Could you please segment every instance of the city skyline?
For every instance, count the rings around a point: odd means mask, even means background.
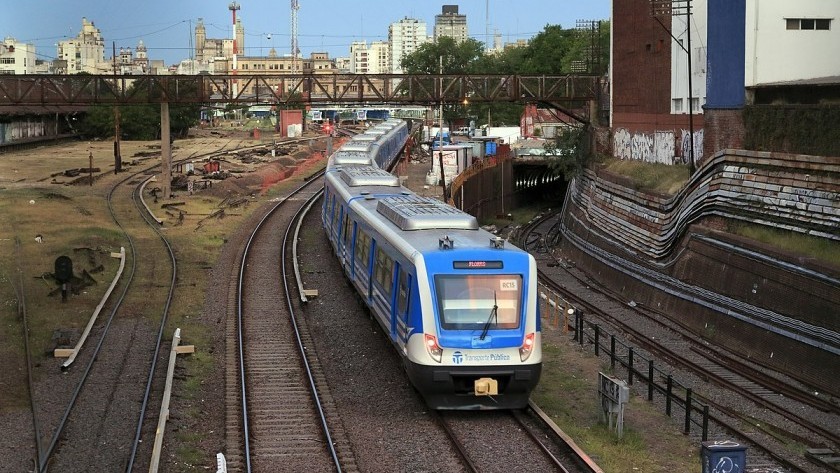
[[[313,52],[327,52],[331,58],[348,56],[351,43],[355,41],[387,41],[389,24],[406,17],[425,21],[428,35],[432,36],[435,16],[440,14],[443,5],[458,5],[459,13],[467,16],[469,37],[492,45],[494,33],[499,34],[505,43],[533,37],[550,24],[572,29],[578,20],[607,20],[610,15],[610,0],[580,2],[569,0],[529,0],[515,3],[502,0],[435,1],[422,3],[381,0],[368,0],[356,3],[337,0],[322,0],[315,2],[301,0],[298,15],[298,39],[302,56],[307,57]],[[105,57],[110,59],[112,43],[119,48],[135,48],[141,39],[147,47],[150,59],[163,59],[168,66],[191,57],[194,52],[194,29],[200,17],[203,21],[209,38],[230,38],[232,33],[232,19],[228,1],[203,2],[192,0],[165,3],[159,0],[146,1],[142,6],[151,8],[129,10],[113,2],[98,0],[59,2],[48,0],[28,0],[0,19],[0,35],[35,45],[38,59],[50,61],[56,58],[56,43],[74,38],[82,29],[82,17],[92,21],[101,32],[105,43]],[[245,32],[245,56],[265,56],[273,47],[280,56],[290,54],[290,1],[242,0],[237,16],[242,22]],[[490,39],[487,34],[488,4]]]

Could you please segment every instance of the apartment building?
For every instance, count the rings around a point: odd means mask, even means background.
[[[388,43],[390,47],[390,73],[404,73],[400,63],[404,57],[414,52],[423,44],[429,40],[426,28],[426,23],[421,20],[406,17],[389,25]]]

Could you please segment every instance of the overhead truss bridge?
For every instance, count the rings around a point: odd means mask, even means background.
[[[446,74],[436,75],[384,74],[304,74],[281,75],[240,74],[230,75],[0,75],[0,106],[31,105],[81,105],[104,104],[177,103],[309,104],[417,104],[424,105],[501,102],[542,102],[575,106],[597,98],[598,78],[594,76],[562,75]]]

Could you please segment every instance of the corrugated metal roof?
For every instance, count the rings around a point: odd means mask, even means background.
[[[380,199],[377,205],[377,212],[385,216],[402,230],[454,229],[471,230],[479,229],[476,218],[470,215],[433,198],[409,194],[411,195],[393,196]]]
[[[349,187],[368,186],[378,186],[399,187],[400,185],[398,177],[378,168],[366,166],[360,167],[351,167],[341,168],[341,178]]]

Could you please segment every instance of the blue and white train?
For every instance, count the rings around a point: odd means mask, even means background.
[[[541,334],[535,259],[528,253],[510,245],[479,227],[475,218],[436,199],[420,196],[401,186],[397,177],[381,168],[387,161],[378,164],[344,161],[343,147],[331,158],[326,175],[322,221],[327,235],[345,273],[401,356],[410,381],[432,409],[504,409],[525,407],[541,373]],[[391,147],[391,139],[399,140],[395,148],[401,148],[405,140],[385,134],[379,148]]]
[[[355,136],[341,146],[329,159],[328,169],[338,165],[369,165],[387,169],[397,158],[409,134],[408,126],[404,120],[395,119],[386,121],[367,130],[363,133]]]

